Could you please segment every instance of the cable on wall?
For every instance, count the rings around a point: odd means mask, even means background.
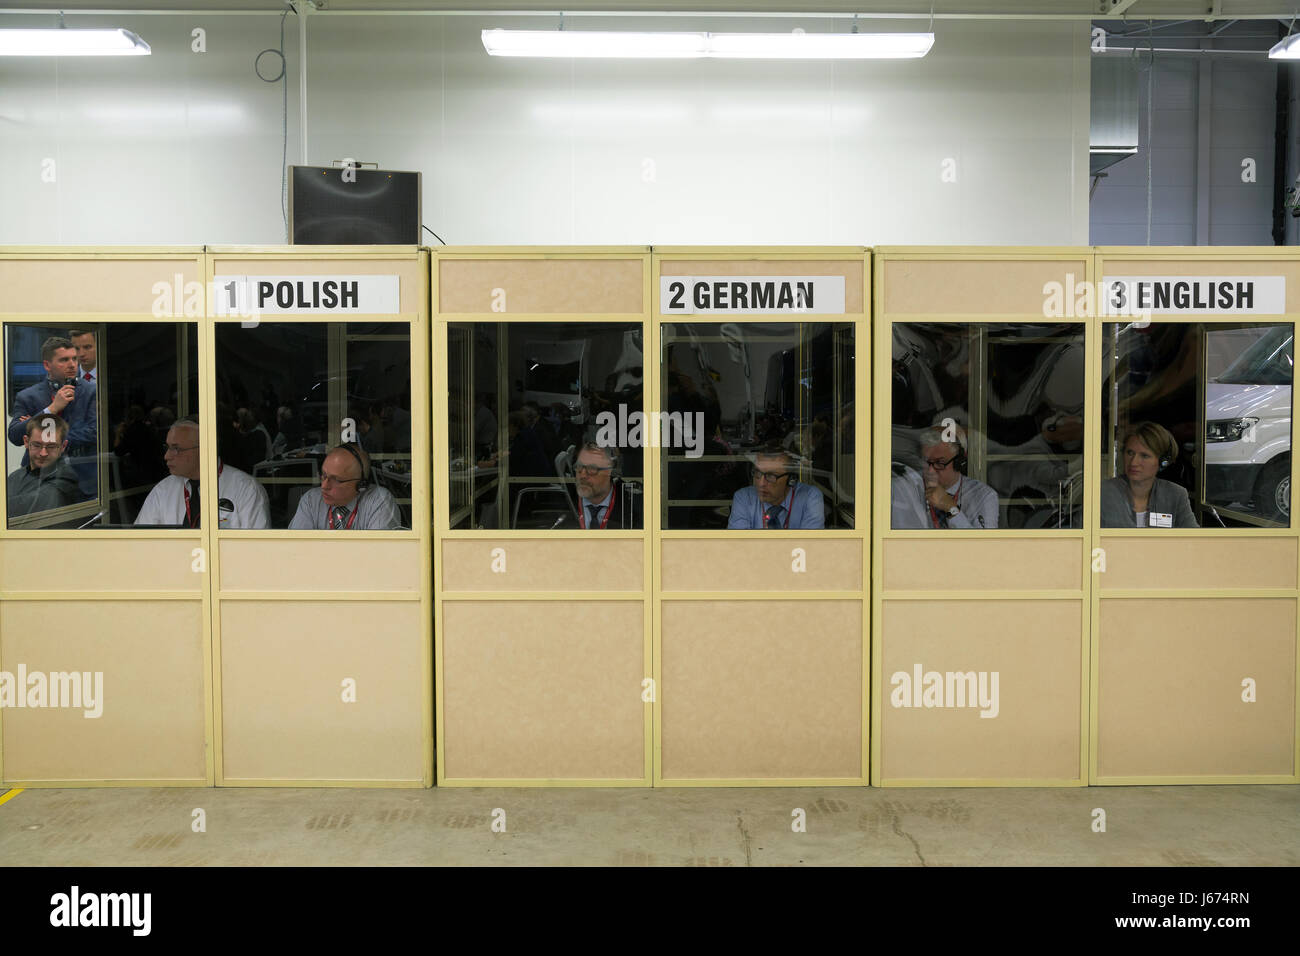
[[[254,70],[260,80],[269,83],[281,82],[282,86],[282,161],[280,165],[281,176],[280,197],[286,245],[289,241],[289,229],[287,209],[287,96],[286,59],[284,53],[284,42],[285,20],[289,12],[296,12],[291,4],[286,0],[286,6],[281,15],[279,27],[280,35],[278,48],[267,48],[260,52],[255,59]],[[263,75],[260,66],[261,58],[267,54],[274,54],[279,57],[281,66],[278,75],[269,78]]]

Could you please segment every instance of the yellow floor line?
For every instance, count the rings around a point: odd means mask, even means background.
[[[21,788],[16,788],[9,791],[0,796],[0,805],[2,805],[25,791]]]

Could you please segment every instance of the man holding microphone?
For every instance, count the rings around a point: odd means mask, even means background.
[[[97,453],[97,419],[96,384],[93,380],[77,386],[78,351],[67,338],[56,336],[45,339],[41,351],[46,380],[20,391],[14,401],[15,416],[8,426],[7,437],[12,445],[23,446],[26,433],[26,424],[32,417],[44,413],[57,416],[67,423],[67,456],[72,457],[94,457]],[[83,499],[96,495],[97,478],[93,459],[88,466],[75,466]],[[25,453],[22,464],[27,466],[29,458]]]

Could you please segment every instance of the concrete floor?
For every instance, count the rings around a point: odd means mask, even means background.
[[[1027,865],[1300,866],[1300,786],[1200,786],[1064,789],[453,789],[405,790],[317,789],[27,789],[0,805],[0,865],[577,865],[668,866],[879,865],[898,866]],[[795,807],[806,813],[806,833],[792,832]],[[1094,808],[1105,810],[1106,833],[1093,832]],[[192,831],[195,808],[204,810],[207,832]],[[492,832],[493,811],[505,810],[505,832]]]

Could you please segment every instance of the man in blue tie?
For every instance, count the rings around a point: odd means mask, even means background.
[[[824,507],[822,494],[814,485],[797,482],[798,459],[790,452],[780,447],[769,446],[758,451],[753,458],[753,484],[734,493],[728,525],[728,529],[824,529]]]

